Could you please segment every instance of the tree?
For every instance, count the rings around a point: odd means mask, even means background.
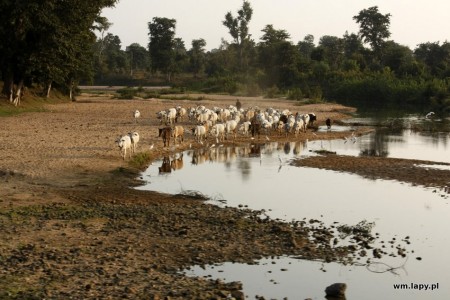
[[[127,57],[129,58],[130,64],[129,62],[130,68],[130,75],[133,76],[133,72],[136,70],[143,71],[149,70],[151,66],[150,61],[150,56],[146,48],[137,43],[133,43],[126,48]]]
[[[166,78],[170,83],[171,77],[171,69],[173,65],[175,57],[174,49],[175,43],[175,34],[176,20],[166,18],[154,17],[152,22],[148,22],[150,39],[149,46],[149,50],[152,62],[152,67],[154,71],[161,71],[166,74]]]
[[[392,41],[387,41],[389,42],[385,43],[384,50],[383,64],[388,67],[399,77],[410,75],[417,75],[417,69],[415,66],[415,61],[413,56],[413,52],[407,46],[403,46],[396,43]]]
[[[238,12],[237,18],[232,15],[230,11],[225,15],[225,19],[222,24],[227,27],[231,35],[238,50],[239,64],[241,70],[245,70],[247,66],[245,56],[246,49],[251,43],[248,25],[251,19],[253,13],[253,9],[248,1],[243,1],[243,6]]]
[[[313,51],[315,47],[314,40],[314,36],[310,34],[309,34],[304,37],[303,41],[298,42],[297,46],[301,55],[304,59],[309,60],[311,59],[311,54]]]
[[[105,60],[107,65],[108,71],[117,74],[123,73],[126,67],[127,63],[125,53],[121,49],[121,41],[119,37],[110,33],[108,33],[105,39],[104,44],[104,52]]]
[[[208,76],[217,77],[226,76],[230,76],[233,71],[234,66],[237,64],[236,61],[237,57],[236,53],[235,48],[231,47],[227,41],[222,38],[221,43],[218,49],[213,49],[206,53],[206,64],[205,71]]]
[[[273,25],[269,24],[264,27],[265,28],[260,31],[264,32],[264,34],[261,38],[263,44],[267,45],[271,45],[275,44],[279,42],[283,42],[289,39],[290,39],[290,37],[289,32],[288,34],[286,30],[278,30],[274,29]]]
[[[343,40],[335,36],[330,36],[326,35],[320,39],[318,47],[323,49],[323,58],[328,64],[331,68],[335,70],[339,67],[344,55]]]
[[[343,64],[344,70],[359,70],[363,69],[366,65],[365,54],[368,50],[364,48],[361,38],[359,35],[353,33],[349,35],[347,31],[344,35],[342,40],[345,60]]]
[[[190,69],[195,77],[200,73],[204,71],[205,65],[205,51],[204,47],[206,46],[206,41],[203,39],[194,39],[191,44],[192,46],[191,50],[189,52],[190,65]]]
[[[102,0],[93,2],[87,0],[65,1],[48,0],[34,1],[19,1],[5,0],[0,2],[0,12],[2,16],[2,21],[0,25],[0,38],[9,43],[3,43],[0,47],[0,66],[4,87],[2,92],[9,97],[12,102],[17,105],[20,101],[24,85],[30,85],[34,82],[39,84],[51,86],[51,82],[55,82],[60,86],[66,88],[70,95],[76,83],[82,76],[92,76],[92,46],[95,41],[94,22],[99,20],[100,13],[103,8],[114,5],[115,0]]]
[[[263,84],[269,87],[276,85],[282,86],[281,79],[282,73],[285,74],[290,73],[286,70],[292,70],[296,68],[296,63],[295,59],[291,59],[292,55],[288,50],[292,44],[287,41],[291,36],[284,30],[278,30],[274,29],[273,25],[270,24],[265,26],[262,30],[264,33],[258,46],[258,55],[260,67],[264,70],[265,76]],[[291,63],[295,63],[292,67]]]
[[[375,54],[375,57],[381,60],[382,56],[382,49],[384,40],[390,37],[390,33],[389,29],[390,23],[390,19],[391,15],[389,14],[384,15],[379,12],[377,6],[362,10],[357,15],[352,18],[360,25],[359,33],[365,43],[369,43],[371,47]]]
[[[439,42],[430,43],[429,42],[427,43],[422,43],[414,50],[414,54],[416,58],[427,66],[431,75],[436,76],[440,78],[450,77],[450,42],[444,42],[441,46]]]
[[[173,47],[174,55],[174,62],[171,67],[171,71],[173,74],[177,74],[187,70],[189,60],[184,42],[181,38],[175,38],[174,41],[174,49]]]

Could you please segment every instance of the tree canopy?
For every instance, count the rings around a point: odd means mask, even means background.
[[[24,84],[36,83],[47,86],[53,83],[70,90],[75,81],[83,77],[92,75],[92,45],[95,41],[94,22],[101,21],[100,14],[102,8],[115,5],[116,0],[105,0],[93,1],[83,0],[65,1],[51,0],[29,1],[20,1],[2,0],[0,4],[0,11],[3,19],[0,25],[0,38],[8,43],[0,43],[0,64],[2,79],[4,84],[2,93],[9,97],[11,101],[17,104],[22,94]]]
[[[152,22],[148,22],[149,30],[149,36],[150,40],[149,45],[149,50],[152,61],[152,67],[154,71],[161,71],[165,73],[170,82],[171,69],[174,63],[175,53],[174,49],[175,45],[175,34],[176,20],[167,18],[154,17]]]
[[[352,18],[360,25],[360,29],[359,33],[363,39],[363,41],[370,44],[377,57],[381,59],[381,52],[384,40],[389,38],[391,34],[389,30],[390,23],[390,19],[391,15],[389,13],[384,15],[379,12],[377,6],[374,6],[367,9],[363,9],[360,13]]]

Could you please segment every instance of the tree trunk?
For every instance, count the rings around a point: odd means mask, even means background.
[[[9,73],[6,73],[4,77],[4,83],[2,91],[3,94],[9,98],[10,102],[14,101],[13,100],[13,92],[14,88],[13,75]]]
[[[73,84],[71,83],[69,87],[69,98],[72,102],[73,100]]]
[[[47,86],[46,89],[46,98],[49,98],[50,96],[50,94],[52,86],[52,82],[50,81]]]
[[[22,97],[23,91],[23,80],[24,79],[20,80],[18,85],[17,88],[14,98],[12,101],[12,103],[16,106],[18,106],[20,103]],[[11,95],[13,94],[11,91]]]
[[[75,93],[74,92],[75,87],[75,83],[73,80],[70,82],[69,91],[69,99],[74,102],[75,101],[76,101]]]

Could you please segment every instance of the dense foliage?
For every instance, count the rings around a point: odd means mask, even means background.
[[[0,11],[2,18],[0,25],[0,39],[4,42],[0,43],[0,70],[3,83],[3,94],[9,98],[17,104],[20,99],[24,86],[28,86],[34,83],[45,87],[48,92],[52,83],[71,91],[77,80],[84,77],[89,77],[93,71],[92,64],[92,46],[95,41],[94,24],[106,21],[100,17],[101,8],[114,5],[115,0],[101,0],[97,1],[81,0],[66,1],[54,0],[36,0],[32,1],[16,0],[1,0],[0,5]]]
[[[9,20],[0,24],[0,34],[4,37],[12,31],[14,37],[11,42],[0,45],[1,57],[1,74],[5,83],[3,93],[11,96],[11,82],[15,85],[37,83],[44,87],[52,83],[67,88],[81,80],[85,83],[134,86],[169,84],[174,87],[205,92],[216,92],[246,95],[285,96],[291,99],[330,100],[341,102],[351,101],[373,105],[407,105],[433,109],[440,112],[450,112],[450,42],[425,42],[412,49],[388,39],[391,14],[381,14],[376,6],[361,11],[352,18],[361,26],[358,33],[345,33],[342,37],[325,35],[316,40],[314,36],[306,35],[302,41],[292,42],[289,33],[270,24],[261,29],[263,35],[259,41],[254,41],[249,33],[253,11],[249,1],[244,1],[236,15],[230,12],[224,13],[223,25],[227,28],[231,38],[229,42],[223,39],[217,48],[207,51],[205,39],[199,38],[192,41],[190,49],[186,49],[184,41],[176,36],[176,20],[156,17],[149,22],[149,43],[145,47],[134,43],[123,49],[119,37],[109,33],[107,20],[101,19],[98,14],[101,7],[112,5],[114,1],[98,1],[94,4],[85,0],[79,0],[74,2],[41,0],[30,4],[24,2],[0,1],[0,10],[4,19]],[[93,41],[92,25],[96,25],[101,35]]]

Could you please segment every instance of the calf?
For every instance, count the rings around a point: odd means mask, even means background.
[[[163,121],[166,122],[167,116],[167,112],[165,111],[160,111],[156,113],[156,118],[160,120],[160,124],[162,124]]]
[[[331,128],[331,119],[327,118],[326,121],[326,125],[328,130],[332,129]]]
[[[134,153],[136,152],[137,147],[140,137],[138,133],[136,132],[131,132],[127,135],[130,136],[131,142],[131,152]]]
[[[172,129],[172,136],[174,139],[174,144],[176,144],[178,138],[180,141],[180,143],[184,141],[184,130],[183,126],[174,126]]]
[[[261,124],[256,117],[252,118],[250,126],[250,130],[253,138],[257,133],[259,139],[260,134]]]
[[[162,128],[159,128],[159,133],[158,137],[161,137],[163,141],[164,145],[164,147],[166,147],[166,143],[168,147],[170,143],[170,139],[172,135],[172,128],[170,127],[166,127]]]
[[[224,140],[225,129],[225,125],[220,123],[212,126],[210,133],[211,135],[215,136],[216,140],[217,141],[219,142]]]
[[[228,139],[228,134],[232,133],[234,137],[234,139],[236,138],[236,134],[238,122],[235,120],[230,120],[225,123],[225,129],[226,139]]]
[[[167,126],[167,123],[171,125],[175,123],[177,116],[177,112],[175,108],[170,108],[165,112],[167,112],[166,123]]]
[[[208,128],[203,125],[198,125],[192,129],[192,131],[198,142],[202,142],[202,139],[206,139],[207,129]]]
[[[124,160],[125,160],[127,152],[128,151],[130,159],[131,157],[131,153],[132,153],[131,149],[132,145],[130,136],[128,135],[124,135],[126,136],[119,137],[116,141],[120,150],[121,155]]]
[[[309,117],[310,117],[309,120],[309,124],[307,125],[311,126],[314,126],[314,122],[317,121],[317,116],[313,113],[308,113]]]

